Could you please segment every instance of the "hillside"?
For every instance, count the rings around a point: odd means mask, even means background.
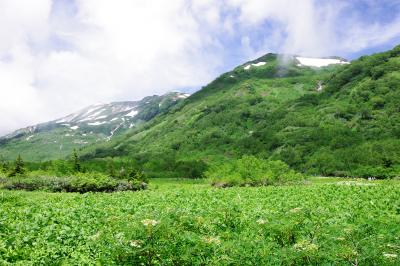
[[[400,114],[399,110],[400,94],[400,46],[390,51],[370,56],[364,56],[348,65],[338,59],[343,65],[325,67],[322,61],[313,67],[304,65],[295,57],[285,56],[282,61],[277,55],[269,54],[256,60],[237,67],[232,71],[224,74],[165,114],[142,126],[130,131],[108,143],[86,149],[86,158],[96,158],[110,156],[131,156],[142,162],[145,168],[162,171],[171,168],[175,161],[201,161],[209,164],[218,161],[239,157],[244,154],[253,154],[260,157],[284,160],[293,168],[310,173],[328,175],[386,176],[399,171],[400,159]],[[302,60],[308,63],[313,60]]]
[[[390,51],[361,58],[349,64],[337,58],[330,58],[343,64],[325,66],[321,60],[316,66],[306,66],[293,56],[280,57],[273,54],[266,55],[256,60],[246,63],[219,77],[201,90],[173,108],[167,113],[107,143],[84,150],[86,159],[111,156],[137,158],[147,169],[163,171],[173,168],[174,163],[178,161],[200,161],[210,164],[223,160],[240,157],[244,154],[251,154],[264,158],[271,158],[283,160],[295,169],[314,174],[348,176],[346,175],[369,176],[389,175],[399,167],[399,113],[398,106],[400,94],[399,59],[400,46]]]
[[[21,129],[1,138],[0,139],[0,157],[7,159],[14,159],[18,154],[22,154],[26,160],[35,161],[64,158],[70,155],[73,149],[78,149],[91,144],[98,143],[107,142],[130,129],[136,127],[157,115],[168,110],[174,105],[189,96],[186,94],[174,92],[159,96],[150,96],[138,101],[114,102],[106,104],[96,104],[85,108],[77,112],[56,120]]]

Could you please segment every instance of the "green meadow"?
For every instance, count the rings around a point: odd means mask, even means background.
[[[156,179],[151,181],[147,190],[135,192],[97,193],[55,193],[0,190],[0,265],[306,265],[400,265],[400,183],[396,181],[370,181],[354,179],[322,178],[312,178],[302,184],[287,186],[212,188],[205,180]]]

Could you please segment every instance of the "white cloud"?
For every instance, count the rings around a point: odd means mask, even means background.
[[[152,0],[140,1],[94,1],[88,0],[75,2],[77,13],[65,14],[62,7],[52,11],[58,15],[50,15],[51,3],[45,1],[32,9],[24,8],[30,2],[15,0],[4,3],[8,15],[2,24],[16,29],[14,39],[1,47],[0,54],[8,54],[20,45],[26,47],[25,51],[14,53],[10,63],[1,68],[11,72],[11,64],[24,70],[14,74],[15,77],[22,76],[22,80],[4,78],[8,73],[0,73],[0,86],[2,90],[2,101],[19,104],[15,96],[23,93],[28,100],[23,103],[24,109],[2,104],[1,110],[4,115],[1,118],[0,134],[15,128],[52,119],[95,102],[117,100],[137,99],[147,95],[163,93],[175,89],[203,85],[214,76],[222,61],[217,52],[219,43],[201,22],[211,25],[218,25],[219,15],[218,10],[209,5],[191,6],[185,1],[156,1]],[[0,40],[6,40],[9,33],[5,26],[0,26]],[[29,65],[16,60],[15,57],[23,57],[30,60]],[[205,12],[206,16],[201,19],[197,11]],[[20,9],[27,11],[19,14]],[[30,116],[24,115],[30,110]]]
[[[364,10],[357,10],[359,3],[348,1],[330,1],[300,0],[296,1],[288,0],[226,0],[230,5],[239,10],[239,21],[238,26],[241,31],[250,32],[256,30],[267,21],[274,24],[274,29],[265,36],[263,45],[259,46],[254,55],[259,55],[267,50],[284,53],[319,56],[335,55],[339,53],[349,53],[383,44],[400,35],[400,15],[395,19],[389,22],[375,22],[376,18],[365,16]],[[368,4],[370,9],[379,9],[379,12],[388,12],[382,8],[382,3],[377,0],[369,0]],[[252,42],[246,42],[245,48],[247,52],[252,46]],[[392,8],[400,8],[400,3],[392,4]],[[380,15],[385,17],[385,13]]]
[[[48,27],[47,20],[50,12],[51,2],[46,0],[28,1],[2,0],[0,3],[0,134],[38,120],[44,111],[41,105],[37,89],[34,87],[35,77],[33,70],[35,67],[35,57],[30,49],[29,44],[40,42],[45,39],[48,33]]]
[[[379,45],[400,35],[400,17],[385,23],[378,21],[370,23],[362,17],[348,14],[353,7],[349,1],[281,0],[225,0],[221,1],[205,0],[120,0],[116,1],[102,0],[77,0],[73,1],[53,0],[0,0],[0,135],[16,128],[57,118],[95,102],[137,99],[150,94],[159,94],[172,90],[205,85],[222,70],[234,67],[225,63],[234,61],[229,57],[239,55],[241,61],[269,52],[293,53],[307,55],[333,55],[345,51],[358,51],[372,45]],[[380,5],[370,5],[376,9]]]

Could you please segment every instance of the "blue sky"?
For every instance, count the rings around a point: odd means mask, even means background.
[[[136,100],[148,95],[159,94],[174,90],[193,91],[200,88],[222,73],[238,65],[269,52],[321,57],[336,55],[349,59],[389,49],[400,43],[400,0],[295,0],[120,0],[116,1],[102,0],[0,0],[0,85],[2,96],[0,109],[0,128],[0,135],[21,127],[58,118],[93,103],[123,100]]]

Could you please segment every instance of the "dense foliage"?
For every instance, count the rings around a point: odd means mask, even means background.
[[[22,175],[26,172],[25,167],[24,169],[25,164],[20,154],[18,156],[14,164],[14,166],[11,170],[9,169],[8,170],[8,165],[4,162],[2,171],[6,172],[9,170],[11,171],[8,172],[8,176],[11,177]]]
[[[246,70],[241,66],[223,75],[163,115],[111,142],[89,148],[85,151],[87,159],[110,156],[117,157],[128,157],[140,160],[141,157],[156,158],[161,154],[171,154],[179,160],[200,160],[210,164],[217,163],[228,158],[239,158],[243,155],[250,154],[262,158],[283,161],[296,170],[313,174],[325,175],[388,178],[398,176],[400,169],[400,45],[390,51],[360,58],[348,65],[318,69],[297,66],[295,61],[281,64],[275,55],[268,55],[255,61],[265,61],[266,65]],[[322,91],[317,90],[318,84],[322,84]]]
[[[11,190],[27,190],[29,191],[40,190],[52,192],[77,192],[81,193],[92,192],[97,192],[134,191],[147,188],[147,178],[141,170],[131,165],[126,169],[122,167],[120,171],[115,171],[114,164],[108,166],[109,172],[92,170],[87,172],[82,169],[80,160],[76,151],[74,151],[70,161],[61,161],[47,162],[47,164],[38,164],[30,163],[26,169],[21,156],[18,156],[15,162],[11,164],[4,162],[3,166],[0,170],[0,188],[2,187]]]
[[[81,193],[92,192],[105,192],[128,191],[135,191],[147,188],[147,184],[144,179],[140,178],[122,179],[116,179],[100,173],[76,174],[74,176],[66,177],[47,176],[45,172],[40,175],[36,175],[39,173],[32,173],[28,176],[21,176],[13,178],[9,178],[1,180],[0,187],[10,190],[23,190],[32,191],[39,190],[51,192],[77,192]]]
[[[206,175],[215,186],[220,186],[224,187],[229,186],[240,186],[249,185],[254,186],[280,184],[287,184],[300,181],[304,179],[302,175],[295,172],[289,168],[286,164],[281,161],[271,161],[259,159],[253,156],[244,156],[240,159],[231,161],[214,167],[207,171]]]
[[[382,182],[357,182],[352,185],[344,183],[319,185],[216,189],[205,188],[201,185],[180,185],[176,188],[160,189],[133,193],[126,192],[109,194],[99,193],[77,194],[0,191],[0,265],[212,265],[400,265],[400,219],[399,184]]]

